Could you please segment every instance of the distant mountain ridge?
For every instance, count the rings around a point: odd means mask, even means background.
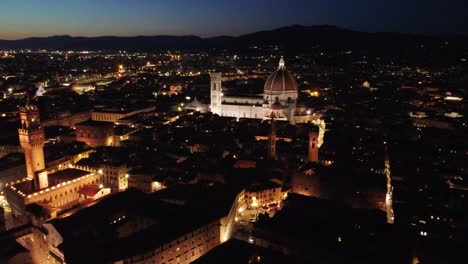
[[[180,49],[219,48],[242,50],[253,46],[270,45],[277,45],[286,50],[302,52],[312,51],[318,47],[330,50],[356,50],[381,51],[391,53],[409,51],[415,48],[432,49],[444,49],[444,44],[452,52],[466,51],[468,47],[468,36],[429,36],[401,33],[372,33],[350,30],[328,25],[312,26],[293,25],[272,30],[256,32],[235,37],[225,36],[203,38],[196,36],[171,36],[167,35],[151,36],[117,37],[113,36],[91,37],[74,37],[66,35],[58,36],[29,38],[18,40],[0,40],[0,49],[40,49],[63,50],[133,50],[144,51],[169,48]]]

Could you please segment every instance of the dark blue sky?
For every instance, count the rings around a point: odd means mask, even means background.
[[[237,35],[294,24],[312,25],[327,24],[365,31],[391,31],[436,34],[468,33],[468,7],[467,0],[339,0],[2,0],[0,11],[0,39],[15,39],[33,36],[68,35],[79,36],[117,35],[122,36],[167,34],[174,35],[183,35],[187,34],[204,36],[227,35]]]

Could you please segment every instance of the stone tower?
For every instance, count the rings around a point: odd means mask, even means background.
[[[318,161],[318,150],[320,145],[319,142],[319,132],[314,131],[310,131],[309,133],[308,152],[308,161],[317,163]]]
[[[21,126],[18,130],[20,144],[23,150],[25,157],[26,170],[28,178],[35,181],[36,189],[47,187],[47,177],[45,172],[37,173],[45,169],[45,164],[43,148],[45,139],[43,127],[41,126],[40,121],[39,111],[38,107],[30,103],[29,99],[24,107],[20,107],[20,112]]]
[[[271,127],[268,139],[268,157],[270,160],[274,160],[277,158],[276,151],[276,144],[277,138],[275,125],[273,117],[271,120]]]
[[[216,114],[221,115],[221,110],[222,84],[222,78],[221,73],[216,72],[218,73],[211,73],[210,93],[211,97],[211,112]]]

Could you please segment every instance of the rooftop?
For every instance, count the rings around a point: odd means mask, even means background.
[[[85,186],[77,193],[85,195],[87,197],[91,197],[96,195],[102,189],[99,186],[95,185],[87,185]]]
[[[231,239],[226,242],[219,245],[203,256],[192,263],[195,264],[215,264],[222,263],[227,264],[250,263],[275,264],[292,263],[304,263],[290,256],[286,256],[276,251],[261,247],[242,241],[235,239]]]
[[[261,183],[255,183],[251,185],[246,188],[246,191],[253,192],[257,192],[271,189],[276,188],[281,188],[281,185],[278,184],[271,181],[265,181]]]
[[[98,263],[107,263],[146,253],[160,246],[202,226],[221,218],[228,213],[236,193],[227,190],[224,186],[218,185],[211,186],[198,185],[177,186],[166,189],[155,195],[149,195],[133,189],[113,194],[90,207],[83,209],[68,217],[61,219],[56,219],[51,222],[65,240],[59,247],[67,257],[67,262],[74,263],[83,263],[90,259]],[[151,224],[142,230],[133,229],[127,235],[118,235],[122,229],[141,221],[141,217]],[[165,198],[170,197],[176,199],[186,199],[187,203],[183,205],[167,202]]]
[[[112,122],[96,121],[89,119],[91,120],[89,120],[82,122],[76,124],[76,126],[89,126],[106,127],[112,127],[114,124]]]
[[[61,170],[54,173],[48,174],[48,180],[49,186],[56,185],[60,183],[76,179],[83,176],[87,175],[92,173],[86,171],[70,168],[66,168],[68,169]],[[25,180],[25,181],[15,184],[12,187],[15,191],[24,193],[26,195],[30,194],[35,192],[34,185],[32,180]]]
[[[91,174],[90,172],[82,170],[71,168],[66,168],[68,169],[61,170],[54,173],[49,174],[48,177],[49,181],[49,185],[53,182],[54,185],[62,182],[72,180],[86,175]]]

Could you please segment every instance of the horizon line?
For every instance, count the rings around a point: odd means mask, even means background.
[[[170,37],[195,37],[203,39],[206,39],[222,37],[238,37],[251,34],[268,31],[272,31],[285,28],[300,27],[333,27],[342,30],[346,30],[350,31],[374,34],[385,33],[390,33],[412,35],[418,36],[437,37],[468,37],[468,33],[425,33],[397,31],[367,31],[347,28],[342,26],[326,24],[306,25],[294,24],[268,29],[259,30],[241,34],[234,35],[224,34],[220,34],[209,36],[205,36],[194,34],[152,34],[122,35],[83,35],[61,34],[56,34],[45,36],[28,36],[20,38],[0,38],[0,41],[19,41],[28,39],[39,38],[67,37],[74,38],[108,38],[112,37],[119,38],[151,37],[161,37],[165,36]]]

